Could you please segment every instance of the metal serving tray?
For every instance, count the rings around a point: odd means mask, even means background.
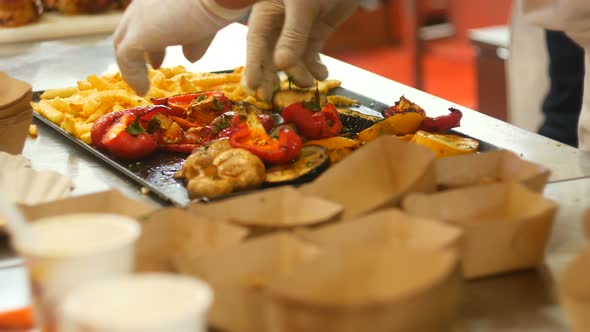
[[[140,162],[130,162],[116,159],[71,135],[62,128],[34,111],[34,117],[47,126],[56,131],[71,142],[79,146],[114,169],[127,177],[141,186],[146,188],[164,203],[180,206],[187,206],[191,202],[183,182],[174,178],[174,174],[181,168],[187,155],[168,152],[157,152]],[[367,114],[381,116],[383,111],[389,106],[343,88],[338,88],[331,91],[330,94],[345,96],[359,101],[359,106],[348,108]],[[499,150],[496,146],[478,139],[480,143],[479,151]],[[33,101],[38,102],[42,91],[38,91],[33,94]],[[225,198],[241,194],[241,191],[221,198]],[[454,132],[455,134],[466,135]]]

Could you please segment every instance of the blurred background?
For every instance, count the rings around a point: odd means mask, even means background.
[[[417,88],[467,107],[479,110],[504,120],[508,119],[505,87],[504,62],[508,56],[507,50],[509,37],[508,25],[512,0],[424,0],[416,1],[394,0],[381,0],[381,9],[371,12],[359,11],[334,34],[324,50],[326,54],[364,69]],[[478,95],[479,83],[486,93]],[[482,79],[478,81],[478,75],[483,75]]]
[[[543,29],[528,26],[516,10],[519,0],[370,0],[378,4],[377,10],[370,11],[360,9],[332,35],[324,50],[325,54],[364,69],[443,98],[461,106],[467,107],[534,132],[538,130],[543,118],[542,107],[543,99],[548,92],[547,53]],[[41,0],[45,9],[41,23],[76,21],[76,14],[87,13],[98,13],[78,19],[78,25],[85,25],[84,33],[112,33],[120,19],[121,13],[132,0]],[[0,9],[0,41],[19,41],[11,29],[2,29],[2,7]],[[69,29],[54,27],[54,38],[74,37],[82,29]],[[38,25],[37,33],[47,36],[50,24]],[[33,10],[31,20],[21,23],[34,25],[38,19]],[[560,131],[574,132],[574,124]],[[392,90],[392,98],[397,99],[400,94]],[[25,26],[21,34],[30,37],[26,30]],[[31,4],[34,0],[17,0]]]

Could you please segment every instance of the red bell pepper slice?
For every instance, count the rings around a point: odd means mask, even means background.
[[[232,147],[245,149],[257,156],[265,162],[272,164],[281,164],[290,162],[298,157],[303,145],[300,137],[293,131],[286,128],[280,131],[278,139],[271,138],[262,125],[256,114],[252,113],[248,113],[245,119],[239,115],[235,116],[232,120],[232,124],[229,142]]]
[[[462,116],[462,112],[457,109],[451,107],[449,108],[450,114],[439,116],[435,118],[429,117],[425,117],[419,129],[420,130],[433,133],[442,133],[456,127],[459,127]]]
[[[282,115],[286,123],[293,123],[299,130],[302,135],[311,140],[327,138],[337,136],[341,131],[343,126],[336,108],[333,104],[327,103],[322,109],[317,103],[311,102],[303,102],[293,104],[283,109]]]
[[[121,131],[131,124],[137,117],[142,126],[146,127],[153,116],[158,113],[167,114],[176,114],[177,112],[165,106],[156,105],[154,106],[142,106],[120,111],[109,113],[99,118],[93,125],[91,129],[91,135],[92,143],[96,148],[105,149],[103,139],[107,133],[112,127],[116,125],[121,128],[117,131]]]
[[[148,133],[144,132],[137,134],[133,134],[126,130],[121,132],[105,144],[107,150],[116,157],[127,160],[136,160],[141,159],[151,154],[156,150],[157,146],[155,141]]]
[[[122,159],[131,160],[140,159],[152,153],[157,147],[156,141],[147,133],[145,129],[155,114],[162,113],[164,114],[176,112],[165,106],[158,105],[146,107],[138,107],[119,112],[115,112],[105,115],[95,122],[91,131],[91,136],[94,146],[108,151],[116,157]]]
[[[115,121],[123,115],[125,111],[117,111],[104,115],[97,120],[93,125],[91,129],[91,135],[92,143],[96,148],[101,149],[105,148],[104,144],[102,143],[102,139],[104,135],[114,123]]]

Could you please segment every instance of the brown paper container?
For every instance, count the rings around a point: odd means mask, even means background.
[[[360,218],[341,223],[325,226],[316,230],[300,231],[297,235],[304,239],[317,245],[323,250],[336,250],[348,247],[366,246],[367,244],[378,243],[388,244],[389,243],[398,244],[416,249],[428,249],[432,250],[447,249],[459,249],[461,234],[461,229],[433,220],[410,216],[397,209],[386,209]]]
[[[23,96],[21,100],[15,102],[11,105],[0,109],[0,125],[4,125],[6,123],[14,122],[14,120],[17,120],[28,113],[28,111],[32,110],[31,103],[32,97],[32,93],[30,92]]]
[[[34,221],[34,220],[51,216],[76,213],[111,213],[123,215],[138,219],[150,212],[154,211],[156,207],[127,197],[118,191],[114,190],[101,192],[87,195],[73,197],[46,203],[28,206],[21,206],[22,211],[28,220]]]
[[[142,233],[136,244],[136,270],[140,272],[174,272],[172,262],[174,258],[185,259],[202,256],[215,249],[231,247],[240,244],[247,234],[247,230],[240,227],[219,222],[213,222],[189,213],[184,210],[176,208],[164,208],[156,211],[141,219]]]
[[[558,207],[554,202],[518,183],[499,183],[452,190],[430,195],[416,194],[410,195],[404,199],[403,208],[412,215],[443,220],[463,229],[462,254],[464,276],[469,279],[535,267],[543,264],[545,248]]]
[[[310,263],[300,266],[295,273],[274,279],[269,286],[266,317],[267,331],[280,332],[322,332],[329,331],[348,332],[369,331],[373,332],[412,331],[451,331],[458,315],[462,285],[457,254],[451,250],[431,251],[411,249],[403,246],[391,245],[369,245],[363,248],[335,250],[323,253]]]
[[[280,233],[249,241],[237,247],[219,250],[202,257],[187,259],[175,259],[175,267],[179,272],[197,277],[205,281],[213,288],[215,295],[214,303],[210,311],[209,322],[215,328],[225,331],[248,332],[260,332],[264,331],[262,303],[265,285],[273,278],[279,275],[288,274],[305,262],[312,259],[318,253],[317,248],[301,241],[291,235]]]
[[[590,209],[587,209],[583,217],[583,224],[585,233],[588,240],[590,240]]]
[[[15,123],[4,127],[0,127],[0,151],[2,151],[13,154],[19,154],[22,152],[29,130],[29,126],[31,125],[33,116],[32,113],[32,108],[25,111],[26,115],[19,117],[19,120]]]
[[[11,77],[4,72],[0,72],[0,87],[3,87],[0,91],[0,109],[7,108],[22,100],[26,95],[31,93],[32,88],[31,85],[25,82]]]
[[[586,248],[568,265],[562,273],[559,284],[559,293],[560,301],[572,322],[573,332],[585,332],[590,331],[590,248]]]
[[[302,192],[309,195],[318,196],[344,205],[344,218],[355,217],[380,208],[397,205],[405,194],[412,192],[432,192],[436,189],[435,180],[434,153],[428,149],[412,143],[400,141],[396,138],[388,136],[381,136],[329,169],[313,182],[301,188]]]
[[[37,171],[30,168],[30,161],[23,157],[2,153],[0,156],[5,157],[0,160],[5,168],[0,169],[0,188],[2,188],[7,199],[17,204],[24,205],[35,205],[69,197],[74,186],[72,180],[56,172],[50,171]],[[6,226],[4,218],[0,215],[0,234],[6,233]]]
[[[211,219],[225,221],[244,226],[250,227],[255,233],[315,225],[338,219],[343,210],[341,205],[316,197],[305,195],[291,187],[280,187],[233,198],[213,203],[194,203],[190,205],[189,210],[194,213]]]
[[[14,172],[14,170],[22,168],[28,168],[32,166],[31,161],[19,154],[19,155],[10,154],[5,152],[0,151],[0,173],[10,172]]]
[[[59,173],[51,171],[38,171],[27,167],[23,167],[7,172],[0,172],[0,186],[4,191],[7,198],[18,204],[31,205],[35,205],[69,197],[74,186],[74,184],[71,179]]]
[[[512,152],[504,150],[505,151],[497,151],[457,156],[446,158],[441,158],[436,161],[436,169],[437,183],[440,187],[449,188],[461,187],[498,182],[506,182],[513,181],[522,183],[534,191],[538,192],[542,192],[550,174],[549,170],[542,166],[525,160]]]

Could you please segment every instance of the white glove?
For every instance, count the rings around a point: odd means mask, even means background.
[[[360,0],[262,0],[254,5],[249,22],[247,58],[243,84],[251,91],[256,91],[258,96],[269,100],[277,83],[276,70],[283,70],[294,79],[295,84],[304,87],[312,85],[315,79],[320,80],[327,79],[328,71],[320,59],[319,54],[331,33],[351,15],[352,15],[359,5]]]
[[[174,0],[170,1],[150,0],[134,0],[127,9],[114,35],[116,57],[123,79],[140,95],[145,95],[149,89],[150,85],[147,69],[147,60],[155,68],[159,68],[165,56],[166,46],[182,45],[184,55],[189,61],[194,62],[200,59],[206,51],[217,32],[224,27],[240,18],[246,13],[247,9],[239,10],[227,9],[219,6],[215,0]]]

